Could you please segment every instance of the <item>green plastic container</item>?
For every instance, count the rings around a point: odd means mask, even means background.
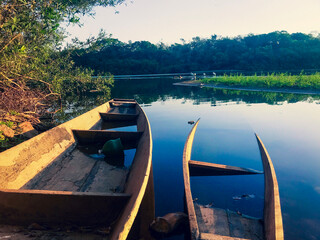
[[[110,156],[114,156],[123,155],[124,151],[124,148],[121,142],[121,139],[119,138],[116,139],[107,141],[103,146],[102,151],[103,155],[104,153],[106,157]]]

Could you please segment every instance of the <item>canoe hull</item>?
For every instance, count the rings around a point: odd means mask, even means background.
[[[4,152],[0,153],[0,222],[6,224],[20,224],[27,225],[35,222],[39,223],[63,225],[67,224],[112,226],[110,239],[126,239],[135,221],[147,190],[148,183],[153,182],[152,175],[152,141],[150,125],[142,108],[133,100],[120,100],[114,99],[80,116],[58,126]],[[120,137],[127,149],[136,148],[135,154],[123,193],[88,192],[66,191],[51,191],[39,189],[26,189],[45,173],[47,169],[72,153],[78,144],[85,144],[79,139],[86,139],[87,143],[94,144],[95,141],[99,142]],[[137,124],[137,132],[123,132],[99,130],[103,121],[110,121],[102,118],[100,113],[108,113],[115,105],[120,108],[123,102],[129,108],[134,108],[137,114],[134,121],[130,115],[128,119],[118,113],[120,124],[128,122]],[[86,136],[82,138],[78,137],[80,133]],[[115,124],[114,117],[111,121]]]
[[[225,210],[200,205],[195,209],[195,205],[193,201],[190,183],[190,176],[210,176],[260,174],[262,172],[236,167],[210,163],[200,162],[191,160],[191,154],[193,141],[199,119],[191,130],[185,144],[183,155],[183,170],[185,193],[185,203],[189,218],[190,236],[191,240],[204,239],[240,239],[234,236],[234,235],[229,227],[231,219],[238,218],[233,225],[237,222],[245,222],[250,221],[243,217],[239,216],[235,213],[233,217],[231,213],[225,213]],[[246,230],[242,234],[248,236],[244,238],[255,239],[258,234],[258,239],[275,240],[280,240],[284,239],[280,201],[278,185],[273,165],[271,160],[260,138],[256,135],[257,140],[264,168],[265,186],[265,197],[264,212],[263,227],[258,219],[249,218],[251,222],[250,224],[244,224]],[[244,229],[241,225],[238,229]],[[216,227],[220,229],[211,229]],[[251,228],[247,229],[248,225]],[[225,225],[223,222],[225,218]]]

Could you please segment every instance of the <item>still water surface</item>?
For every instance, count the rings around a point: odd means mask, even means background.
[[[182,155],[184,144],[191,127],[187,122],[201,118],[194,140],[192,159],[255,169],[263,170],[258,147],[254,134],[258,134],[264,143],[270,155],[274,165],[279,185],[284,226],[285,239],[320,239],[320,102],[318,96],[224,90],[205,88],[172,86],[172,80],[162,79],[159,80],[121,80],[115,82],[115,86],[112,90],[112,97],[123,98],[134,98],[140,103],[147,115],[151,125],[153,140],[153,165],[155,192],[156,216],[161,216],[167,213],[180,211],[184,210],[183,200],[184,194],[182,167]],[[263,182],[263,175],[249,176],[192,177],[191,184],[193,196],[198,202],[241,212],[245,214],[257,217],[262,217],[264,187]],[[234,201],[234,196],[250,195],[250,197]],[[174,236],[169,239],[183,239],[183,236]]]

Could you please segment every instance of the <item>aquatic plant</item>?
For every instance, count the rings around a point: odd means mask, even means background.
[[[215,85],[238,86],[254,88],[277,88],[310,89],[320,89],[320,73],[318,72],[310,75],[306,75],[303,71],[298,75],[293,75],[289,73],[269,73],[266,75],[257,75],[257,74],[250,76],[245,76],[241,74],[233,74],[227,75],[227,74],[218,77],[201,79],[200,81],[204,83],[217,84]]]

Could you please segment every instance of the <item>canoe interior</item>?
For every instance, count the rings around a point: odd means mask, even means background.
[[[257,240],[262,239],[273,240],[277,239],[281,240],[284,239],[283,232],[282,219],[279,194],[278,185],[274,169],[270,158],[260,138],[256,135],[257,140],[264,168],[264,172],[248,169],[225,165],[202,162],[191,160],[191,154],[193,141],[196,129],[199,123],[199,119],[192,128],[185,144],[183,155],[183,172],[185,189],[186,205],[189,218],[190,236],[192,240],[201,239],[252,239]],[[190,180],[190,176],[211,176],[234,175],[260,174],[264,173],[265,183],[264,219],[258,219],[251,217],[225,209],[221,209],[195,203],[192,196]]]
[[[144,113],[140,107],[134,100],[114,99],[70,121],[65,123],[2,153],[0,157],[0,223],[28,225],[33,223],[56,224],[74,224],[88,226],[92,225],[117,228],[114,235],[121,234],[127,235],[137,214],[148,183],[151,166],[151,153],[152,147],[149,123]],[[99,155],[98,151],[107,140],[120,138],[125,150],[125,157],[109,159]],[[134,131],[117,131],[117,128],[121,128],[134,125]],[[130,164],[126,166],[122,163],[128,158]],[[122,222],[120,226],[115,222]]]

